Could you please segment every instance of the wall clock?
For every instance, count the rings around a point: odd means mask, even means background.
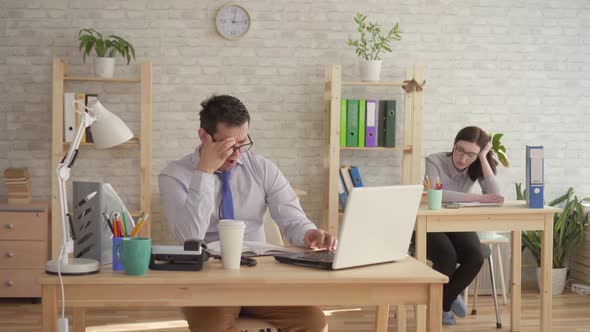
[[[221,36],[230,40],[235,40],[240,38],[248,32],[251,24],[251,17],[247,10],[243,7],[237,4],[227,4],[220,9],[216,18],[216,27]]]

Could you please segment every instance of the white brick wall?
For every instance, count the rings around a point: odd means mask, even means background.
[[[0,5],[0,168],[26,166],[31,170],[35,198],[48,198],[50,191],[50,149],[51,65],[53,57],[64,57],[74,72],[88,72],[87,66],[82,64],[76,38],[78,29],[88,27],[125,36],[136,46],[138,59],[152,59],[154,67],[153,107],[153,175],[157,175],[166,162],[192,151],[197,141],[198,103],[212,93],[231,93],[241,98],[252,113],[252,133],[256,151],[276,161],[292,184],[309,192],[301,203],[313,220],[321,220],[322,180],[323,79],[325,64],[342,62],[345,79],[357,78],[357,60],[344,41],[356,31],[352,16],[359,10],[382,22],[400,21],[404,40],[394,45],[395,53],[384,56],[383,80],[400,80],[404,66],[422,62],[426,67],[424,149],[426,154],[450,148],[456,131],[466,125],[476,124],[491,132],[503,132],[512,167],[498,171],[508,198],[514,198],[513,182],[524,180],[524,144],[545,145],[547,197],[552,199],[573,185],[580,196],[590,196],[590,135],[589,94],[586,89],[590,87],[590,4],[586,0],[555,1],[524,1],[504,0],[484,1],[450,0],[396,1],[374,0],[368,2],[346,0],[240,1],[253,16],[253,27],[246,37],[238,41],[226,41],[215,32],[214,19],[217,10],[226,1],[79,1],[69,0],[37,1],[3,0]],[[110,181],[130,204],[137,204],[136,156],[126,149],[110,151],[84,151],[74,171],[79,179]],[[399,182],[399,156],[382,152],[343,152],[343,163],[359,165],[368,185]],[[74,90],[99,92],[103,100],[134,126],[138,125],[135,112],[138,101],[131,87],[70,84]],[[399,91],[344,89],[344,97],[400,97]],[[166,227],[155,217],[154,239],[164,242],[168,237]],[[120,70],[131,73],[137,69],[123,67],[119,58]],[[0,184],[0,196],[6,192]]]

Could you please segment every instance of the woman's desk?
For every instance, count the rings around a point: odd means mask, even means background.
[[[547,332],[551,331],[552,278],[553,220],[554,213],[560,213],[561,209],[547,206],[543,209],[528,209],[524,201],[507,201],[500,207],[474,207],[454,209],[428,210],[427,205],[421,205],[417,218],[415,229],[416,229],[416,259],[422,262],[426,262],[426,232],[494,231],[512,232],[511,313],[511,331],[520,331],[521,289],[521,230],[542,230],[541,267],[541,298],[540,331]],[[417,312],[417,324],[420,325],[425,313],[422,307]],[[419,331],[424,331],[422,327],[417,329]]]
[[[193,306],[262,306],[285,305],[334,305],[425,304],[431,308],[428,317],[428,331],[441,332],[442,298],[442,286],[448,278],[410,257],[399,262],[335,271],[320,270],[277,263],[270,257],[259,257],[257,267],[243,267],[238,271],[222,270],[220,261],[208,261],[201,272],[157,271],[149,270],[145,276],[131,276],[104,268],[97,275],[63,277],[66,306],[74,308],[74,332],[85,331],[85,308],[166,306],[170,307]],[[57,276],[43,274],[39,279],[42,289],[43,332],[56,332],[58,305],[61,299],[59,282]],[[387,331],[387,322],[377,325],[376,331]]]

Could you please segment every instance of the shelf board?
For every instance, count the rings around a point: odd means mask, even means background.
[[[352,81],[350,82],[342,82],[341,85],[344,86],[397,86],[401,87],[406,85],[402,82],[368,82],[356,81]]]
[[[340,147],[340,150],[385,150],[404,151],[411,151],[413,146],[409,145],[402,145],[404,146],[388,147]]]
[[[114,148],[126,148],[139,147],[140,144],[138,135],[133,137],[133,138],[126,142],[117,146],[113,147]],[[94,143],[83,142],[85,143],[80,143],[80,148],[90,147],[94,147]],[[68,142],[64,142],[63,145],[64,149],[68,149],[70,145],[70,143]]]
[[[64,76],[64,81],[78,81],[99,82],[104,82],[125,83],[140,83],[141,81],[140,79],[136,78],[108,78],[94,77],[90,77]]]

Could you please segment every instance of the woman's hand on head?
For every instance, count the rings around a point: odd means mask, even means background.
[[[479,157],[481,159],[485,159],[488,153],[491,149],[492,148],[492,144],[491,139],[481,151],[480,150]]]

